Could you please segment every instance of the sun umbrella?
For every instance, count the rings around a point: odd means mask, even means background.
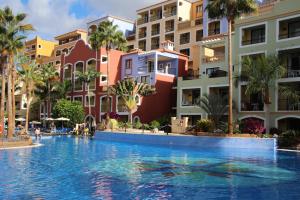
[[[22,122],[26,121],[24,118],[20,117],[18,118],[16,118],[15,121]]]
[[[46,118],[43,120],[48,121],[54,121],[54,119],[52,118]]]
[[[70,119],[62,117],[55,119],[57,121],[61,121],[62,123],[62,130],[64,128],[63,123],[65,121],[70,121]]]
[[[30,124],[39,125],[42,123],[37,121],[33,121],[31,122],[30,123]]]

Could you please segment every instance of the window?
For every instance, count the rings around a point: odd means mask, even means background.
[[[153,50],[154,49],[158,49],[160,44],[160,38],[159,37],[155,37],[151,39],[151,49]]]
[[[41,58],[41,55],[38,55],[38,58]]]
[[[220,34],[220,21],[217,21],[209,23],[208,28],[208,33],[209,37],[211,35],[215,35]]]
[[[198,5],[197,7],[196,5],[196,13],[199,14],[197,13],[202,13],[202,5]]]
[[[180,53],[185,55],[190,56],[190,49],[188,48],[186,49],[182,49],[181,48]]]
[[[127,112],[127,108],[124,100],[122,97],[118,96],[117,99],[117,103],[118,101],[117,106],[117,112],[122,112],[123,113]]]
[[[63,49],[62,52],[63,54],[67,55],[69,52],[70,51],[66,48],[67,49]]]
[[[200,104],[201,89],[199,88],[195,88],[191,89],[183,89],[182,92],[182,100],[181,105],[184,106],[195,106]]]
[[[100,75],[100,84],[108,83],[107,82],[107,75]]]
[[[33,50],[37,49],[36,48],[36,45],[32,45],[31,48]]]
[[[112,96],[111,98],[110,96],[108,101],[107,96],[102,96],[100,99],[100,112],[103,113],[111,112],[112,110]]]
[[[138,48],[144,51],[146,51],[146,40],[142,40],[138,42]]]
[[[75,71],[74,75],[75,83],[74,89],[78,91],[84,90],[83,89],[83,84],[78,78],[76,75],[77,72],[79,72],[83,73],[84,69],[83,62],[78,62],[75,66]]]
[[[147,69],[148,73],[154,72],[154,62],[152,61],[148,61],[147,66],[148,71]]]
[[[125,62],[125,74],[128,75],[132,74],[132,59],[127,59]]]
[[[199,25],[203,24],[202,19],[196,19],[195,22],[196,27],[198,25]]]
[[[103,55],[101,57],[101,63],[107,63],[108,59],[108,57]]]
[[[60,65],[62,63],[60,61],[56,61],[56,65]]]
[[[35,55],[31,55],[31,60],[34,60],[36,58]]]
[[[96,60],[92,59],[93,60],[89,60],[87,63],[86,69],[87,67],[86,71],[87,69],[87,71],[92,70],[96,71]]]
[[[203,30],[197,30],[196,33],[196,41],[201,41],[203,37]]]
[[[90,106],[95,106],[95,96],[94,95],[90,96],[86,95],[88,96],[85,96],[85,106],[88,107],[89,105],[89,100],[90,102]]]
[[[153,35],[158,35],[160,32],[160,24],[156,24],[152,25],[152,33],[151,31],[153,37]]]
[[[61,55],[61,51],[59,50],[56,51],[56,56],[60,56]]]
[[[141,83],[145,83],[150,84],[150,75],[146,75],[148,76],[141,76]]]
[[[77,101],[82,103],[83,99],[83,97],[81,96],[74,96],[73,99],[73,101]]]
[[[170,21],[166,21],[165,24],[165,32],[170,32],[174,31],[174,20],[168,20]]]
[[[38,48],[41,49],[43,47],[40,45],[38,45]]]
[[[189,33],[184,33],[180,35],[180,44],[186,44],[190,42],[190,33],[188,32]]]
[[[72,66],[73,65],[69,64],[65,66],[64,69],[64,79],[69,80],[73,79],[72,78]]]

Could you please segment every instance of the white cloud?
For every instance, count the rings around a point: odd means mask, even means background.
[[[8,6],[12,8],[14,12],[23,12],[28,14],[27,22],[32,24],[37,31],[34,35],[39,35],[46,39],[53,39],[56,35],[60,34],[79,28],[86,28],[86,23],[87,21],[96,19],[102,16],[110,14],[131,19],[135,19],[136,15],[136,10],[155,3],[161,2],[163,0],[30,0],[24,5],[21,0],[0,0],[0,7]],[[88,15],[84,19],[80,19],[74,15],[74,11],[71,11],[71,7],[74,2],[79,2],[81,6],[85,6],[89,10]]]
[[[53,39],[53,37],[59,34],[67,32],[77,28],[85,28],[85,19],[77,19],[74,14],[70,14],[70,8],[72,4],[75,0],[28,0],[28,2],[25,6],[20,0],[0,0],[0,5],[6,6],[10,6],[14,12],[24,12],[28,14],[27,21],[33,25],[36,30],[38,35],[42,35],[48,39]]]

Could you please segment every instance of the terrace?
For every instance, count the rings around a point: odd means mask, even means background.
[[[164,10],[163,14],[165,18],[171,17],[176,15],[177,13],[177,7],[176,3],[171,3],[173,4],[169,4],[164,6]]]
[[[264,105],[262,97],[262,94],[258,93],[249,95],[246,94],[246,85],[242,85],[241,88],[240,95],[241,93],[241,111],[264,111]]]
[[[137,25],[141,25],[149,22],[149,15],[148,11],[146,11],[138,14]]]
[[[278,111],[300,111],[300,101],[287,96],[283,94],[279,90],[278,101]],[[279,86],[288,87],[292,88],[294,93],[300,95],[300,82],[294,82],[290,83],[280,83]]]
[[[225,46],[207,46],[209,45],[205,46],[204,45],[203,50],[204,52],[202,58],[202,62],[206,64],[209,63],[215,63],[224,62],[225,60]]]
[[[292,18],[285,20],[283,20],[279,22],[279,40],[292,38],[299,37],[300,35],[300,17],[294,17],[296,18]]]
[[[283,77],[287,78],[291,78],[300,77],[300,48],[295,48],[297,49],[291,49],[287,50],[279,51],[279,56],[282,62],[282,65],[286,67],[286,75]]]
[[[152,22],[157,20],[162,19],[162,7],[160,7],[150,10],[150,21]]]
[[[265,24],[263,24],[261,25],[255,26],[242,29],[242,40],[241,42],[242,46],[257,44],[264,43],[266,39],[266,29]]]

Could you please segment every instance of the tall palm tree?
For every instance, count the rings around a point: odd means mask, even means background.
[[[88,102],[89,114],[90,116],[91,114],[91,108],[90,95],[91,97],[90,90],[90,84],[92,81],[96,81],[94,80],[102,74],[94,70],[88,70],[82,73],[83,72],[76,72],[76,76],[77,76],[79,81],[82,83],[84,83],[87,87]]]
[[[0,34],[5,44],[5,47],[2,56],[8,56],[7,76],[8,74],[8,88],[7,86],[8,94],[7,102],[8,120],[8,136],[9,138],[13,136],[15,125],[14,115],[15,111],[14,93],[15,79],[16,70],[14,64],[14,57],[17,53],[19,51],[24,47],[24,39],[26,38],[25,33],[29,31],[33,30],[32,25],[23,23],[27,14],[21,13],[14,15],[12,10],[8,7],[6,7],[2,10],[0,10],[0,16],[1,20],[0,27]]]
[[[52,97],[55,86],[59,80],[58,73],[56,70],[56,67],[50,64],[45,64],[40,67],[41,73],[41,77],[44,83],[44,85],[39,86],[37,89],[36,93],[40,100],[41,101],[43,101],[44,105],[44,118],[46,117],[46,113],[49,118],[51,112],[49,108],[52,101],[53,100]],[[46,111],[46,107],[47,109],[47,114]]]
[[[232,25],[237,17],[239,17],[244,14],[251,14],[257,10],[257,5],[256,0],[208,0],[207,8],[205,8],[208,12],[208,17],[212,19],[218,18],[218,19],[222,18],[226,18],[228,23],[228,59],[228,68],[229,90],[229,94],[228,99],[229,103],[228,114],[228,126],[229,134],[233,134],[233,104],[232,97],[233,89],[232,66]]]
[[[152,87],[152,86],[145,83],[139,83],[136,81],[132,79],[124,79],[126,80],[118,81],[117,84],[109,88],[110,93],[114,95],[118,96],[122,98],[126,106],[129,113],[129,118],[131,125],[132,123],[132,117],[133,113],[137,110],[137,103],[136,98],[138,95],[141,96],[147,96],[151,95],[155,93],[155,87]]]
[[[271,55],[267,56],[261,56],[255,59],[253,59],[248,56],[243,59],[241,75],[238,78],[239,80],[247,83],[246,88],[246,95],[254,94],[258,94],[256,93],[262,94],[263,99],[264,103],[265,112],[266,126],[266,132],[269,133],[270,127],[270,112],[269,107],[272,102],[271,97],[270,91],[275,91],[276,87],[276,81],[282,77],[286,72],[286,68],[281,65],[279,58],[275,55]]]
[[[122,32],[118,30],[118,26],[109,21],[102,21],[97,28],[97,30],[93,33],[92,34],[90,38],[90,42],[93,49],[97,51],[100,49],[98,48],[105,47],[108,60],[107,58],[107,104],[110,105],[109,90],[108,92],[109,84],[109,68],[110,58],[109,60],[110,51],[113,49],[125,50],[126,42],[126,40]],[[110,108],[108,105],[108,107],[107,114],[110,110]],[[107,115],[106,114],[107,118],[109,117],[108,113]]]
[[[1,53],[0,55],[0,59],[1,77],[1,92],[0,115],[0,126],[4,127],[4,114],[5,110],[4,105],[5,107],[6,88],[6,63],[6,57],[2,57]],[[1,48],[1,40],[0,43],[0,51],[2,51]],[[0,133],[0,138],[2,135],[2,133]]]
[[[42,85],[43,83],[41,77],[40,69],[37,64],[33,61],[32,61],[27,57],[20,57],[20,68],[18,71],[19,82],[20,80],[22,86],[21,91],[22,93],[26,95],[26,116],[25,133],[28,133],[29,113],[31,104],[34,96],[34,92],[36,89],[37,85]]]

